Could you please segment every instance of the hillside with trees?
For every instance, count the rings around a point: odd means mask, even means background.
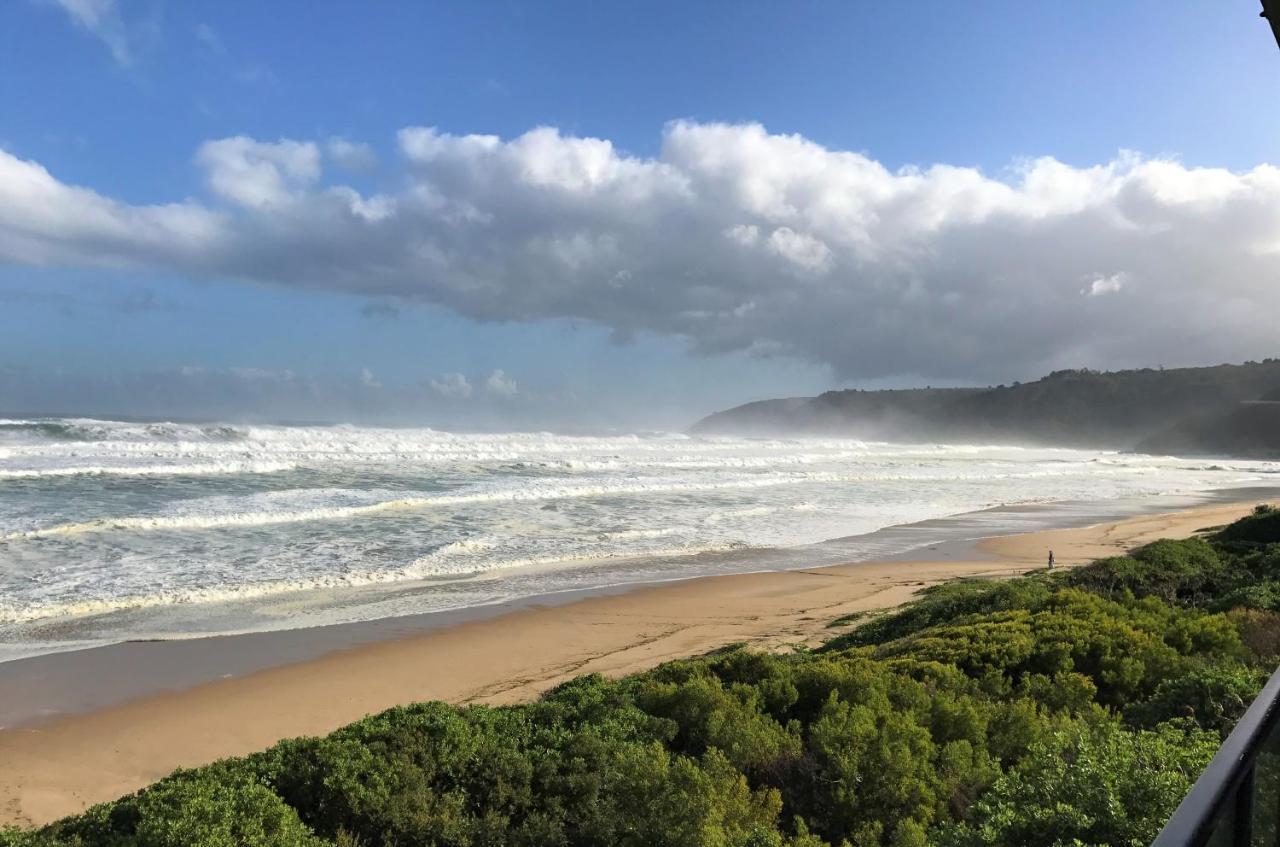
[[[1148,369],[1108,372],[1085,370],[1059,370],[1035,382],[982,388],[932,388],[871,391],[853,390],[831,391],[815,397],[756,402],[711,415],[693,426],[693,432],[703,434],[775,435],[797,434],[834,435],[883,440],[931,440],[1039,444],[1275,458],[1280,452],[1280,358],[1260,362],[1185,369]]]
[[[1280,657],[1280,513],[1261,506],[1255,514],[1204,538],[1161,542],[1086,567],[999,582],[968,580],[935,587],[909,606],[867,621],[835,621],[825,647],[780,655],[734,648],[614,681],[585,675],[526,705],[491,707],[425,703],[392,709],[322,737],[287,740],[259,754],[177,772],[144,790],[35,831],[0,831],[3,847],[239,845],[381,847],[396,845],[588,845],[714,847],[1145,845],[1159,830]]]

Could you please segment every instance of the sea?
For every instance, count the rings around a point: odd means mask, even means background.
[[[932,541],[927,534],[885,530],[990,509],[991,521],[966,524],[971,535],[1009,531],[1020,506],[1140,502],[1233,488],[1276,485],[1280,464],[989,444],[899,444],[836,438],[739,438],[651,432],[589,436],[548,433],[458,433],[425,429],[56,419],[0,419],[0,661],[129,640],[177,638],[310,627],[492,605],[535,596],[721,573],[804,567],[902,553]]]

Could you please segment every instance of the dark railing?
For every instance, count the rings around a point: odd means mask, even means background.
[[[1280,844],[1280,671],[1276,671],[1242,717],[1153,843],[1153,847],[1272,847]]]

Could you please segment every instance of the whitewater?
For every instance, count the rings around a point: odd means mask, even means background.
[[[591,437],[535,433],[464,434],[422,429],[117,422],[73,419],[0,420],[0,660],[132,638],[164,638],[301,627],[487,605],[541,594],[726,572],[811,565],[890,551],[874,532],[890,527],[1014,504],[1124,501],[1273,483],[1280,468],[1267,462],[1193,460],[1109,452],[988,445],[895,444],[832,438],[753,439],[645,433]]]

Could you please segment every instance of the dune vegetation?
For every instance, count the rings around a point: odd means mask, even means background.
[[[1280,653],[1280,513],[1261,506],[1254,515],[1195,539],[1161,542],[1081,568],[1002,581],[959,581],[934,588],[900,610],[841,628],[823,648],[780,655],[732,648],[618,680],[584,675],[525,705],[493,707],[424,703],[396,708],[351,724],[326,737],[289,739],[264,752],[176,773],[136,793],[35,831],[5,830],[0,837],[6,847],[46,845],[388,845],[706,845],[710,847],[819,847],[823,845],[1147,845],[1260,688]]]

